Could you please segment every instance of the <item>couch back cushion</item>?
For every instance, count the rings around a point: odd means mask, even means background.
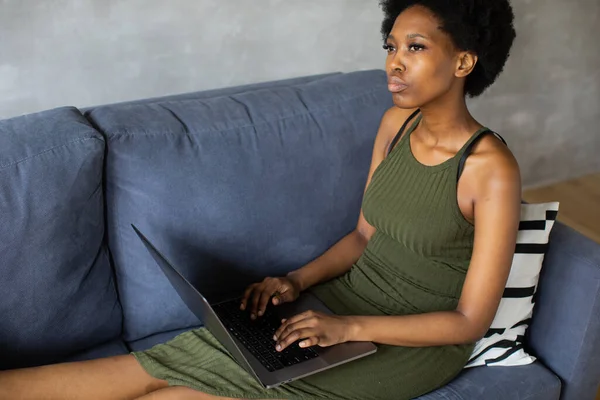
[[[0,292],[3,296],[0,305],[0,369],[4,369],[53,362],[73,353],[118,337],[121,331],[122,318],[106,248],[103,244],[104,222],[102,184],[104,141],[75,108],[61,108],[48,111],[0,121],[0,277]]]
[[[191,100],[206,99],[221,96],[237,94],[260,89],[280,87],[296,85],[313,81],[340,74],[340,72],[329,73],[271,81],[254,83],[244,85],[192,92],[132,100],[123,102],[104,105],[93,106],[80,109],[84,116],[88,116],[95,109],[101,107],[107,108],[128,106],[133,105],[160,103],[174,101]]]
[[[124,338],[131,341],[156,333],[195,325],[199,322],[182,303],[131,227],[134,223],[172,263],[210,299],[239,294],[245,286],[268,275],[281,275],[306,263],[320,254],[355,227],[357,220],[373,144],[381,117],[392,104],[383,71],[364,71],[332,76],[306,83],[261,89],[203,99],[95,108],[88,116],[107,138],[107,211],[109,244],[114,260],[125,317]]]

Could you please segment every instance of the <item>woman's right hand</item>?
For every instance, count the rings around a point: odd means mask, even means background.
[[[273,305],[278,305],[287,302],[291,302],[295,300],[299,297],[300,291],[299,285],[292,279],[285,277],[267,277],[261,282],[250,285],[246,290],[242,299],[240,308],[243,310],[249,309],[251,315],[251,319],[255,319],[263,315],[270,299]]]

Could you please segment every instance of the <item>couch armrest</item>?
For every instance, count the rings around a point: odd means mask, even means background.
[[[532,324],[528,332],[529,350],[560,377],[563,384],[561,400],[594,400],[600,379],[600,245],[587,238],[562,224],[556,223],[550,238],[549,247],[541,274]]]

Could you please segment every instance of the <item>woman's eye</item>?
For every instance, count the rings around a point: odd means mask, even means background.
[[[412,43],[414,44],[409,45],[409,51],[414,52],[420,51],[425,49],[425,46],[424,46],[420,44]]]
[[[383,49],[387,51],[389,53],[394,52],[396,49],[392,46],[394,45],[388,44],[384,44],[383,47]]]

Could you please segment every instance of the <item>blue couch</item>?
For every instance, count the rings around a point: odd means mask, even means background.
[[[355,227],[376,131],[384,111],[392,105],[383,70],[339,73],[81,109],[66,107],[0,121],[0,354],[0,369],[110,356],[151,347],[202,323],[184,306],[130,227],[133,222],[211,299],[228,296],[266,275],[281,275],[312,260]],[[528,350],[539,359],[532,365],[517,367],[481,367],[467,370],[446,386],[420,399],[593,400],[600,378],[600,246],[558,222],[553,231],[540,282],[534,317],[528,333]]]

